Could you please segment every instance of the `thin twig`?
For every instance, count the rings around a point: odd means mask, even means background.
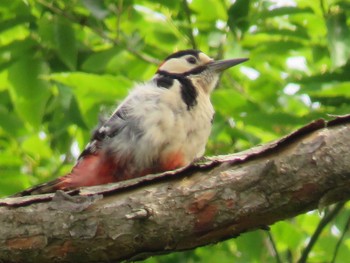
[[[37,0],[37,2],[47,8],[51,11],[56,14],[64,17],[68,19],[69,20],[73,21],[76,23],[78,22],[76,18],[67,13],[51,4],[48,3],[42,0]]]
[[[51,177],[54,178],[59,177],[57,176],[62,176],[62,174],[60,172],[63,167],[67,164],[70,163],[70,157],[68,153],[66,153],[63,160],[62,160],[52,173]]]
[[[156,64],[158,65],[160,62],[159,60],[154,58],[150,56],[139,52],[135,50],[128,45],[121,42],[120,40],[111,38],[105,34],[105,32],[99,28],[96,28],[85,24],[90,30],[105,40],[114,44],[115,45],[121,46],[131,53],[133,55],[140,59],[145,61],[149,63]],[[53,5],[46,2],[42,0],[37,0],[38,3],[44,6],[54,13],[54,14],[62,16],[66,18],[72,22],[75,23],[81,24],[79,20],[75,17],[67,13],[60,9],[53,6]]]
[[[222,36],[222,37],[219,45],[217,49],[218,50],[216,55],[215,59],[220,60],[218,59],[223,59],[224,57],[225,50],[224,49],[226,43],[227,37],[229,30],[229,28],[226,22],[226,27],[221,31],[226,33]],[[229,8],[224,0],[222,0],[220,1],[223,8],[223,9],[228,10]]]
[[[183,3],[185,15],[188,23],[188,34],[191,44],[194,49],[197,49],[197,45],[195,41],[194,34],[193,36],[193,31],[191,19],[191,11],[188,5],[187,0],[183,0]]]
[[[344,206],[345,202],[340,202],[328,213],[321,219],[316,229],[309,242],[302,253],[302,254],[298,262],[299,263],[306,263],[307,261],[308,256],[313,247],[320,235],[323,230],[327,225],[339,212],[342,208]]]
[[[342,232],[342,234],[336,245],[336,246],[334,250],[333,257],[331,261],[331,263],[335,263],[336,257],[338,253],[340,246],[345,236],[345,235],[347,232],[350,225],[350,216],[349,216]]]
[[[325,6],[324,0],[320,0],[320,7],[324,18],[328,17],[327,16],[327,12]]]
[[[276,244],[270,231],[266,231],[266,232],[268,236],[268,240],[270,244],[272,249],[273,249],[273,255],[275,258],[277,263],[282,263],[282,261],[277,249]]]
[[[120,26],[121,18],[123,10],[123,0],[121,0],[118,2],[117,13],[117,26],[116,39],[119,40],[120,38],[120,33],[121,31]]]

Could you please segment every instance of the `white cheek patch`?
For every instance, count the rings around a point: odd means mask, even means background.
[[[191,65],[190,65],[187,63],[178,58],[173,58],[165,62],[160,66],[159,70],[165,71],[171,73],[180,74],[187,71],[192,69]]]
[[[167,73],[181,74],[185,72],[189,71],[199,66],[205,65],[213,61],[215,61],[204,53],[199,53],[198,56],[199,63],[195,64],[191,64],[185,59],[188,57],[193,56],[191,55],[186,56],[179,58],[172,58],[164,62],[159,68],[159,70],[169,72]]]

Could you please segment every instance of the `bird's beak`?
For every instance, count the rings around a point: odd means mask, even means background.
[[[229,68],[249,60],[248,58],[236,58],[238,59],[233,59],[214,61],[209,63],[208,66],[209,69],[214,72],[219,73]]]

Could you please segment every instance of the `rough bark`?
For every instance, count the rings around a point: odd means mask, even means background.
[[[54,195],[46,195],[18,198],[9,198],[0,200],[0,262],[115,262],[127,259],[131,260],[143,258],[157,254],[189,249],[234,237],[244,232],[265,227],[276,222],[332,203],[349,199],[350,193],[350,131],[349,116],[344,116],[327,123],[320,119],[280,140],[242,153],[211,158],[205,162],[178,171],[155,175],[115,184],[87,188],[68,194],[58,192]]]

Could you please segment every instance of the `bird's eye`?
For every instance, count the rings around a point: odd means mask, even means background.
[[[191,56],[192,57],[189,57],[186,59],[188,63],[192,64],[196,64],[197,61],[195,57]]]

